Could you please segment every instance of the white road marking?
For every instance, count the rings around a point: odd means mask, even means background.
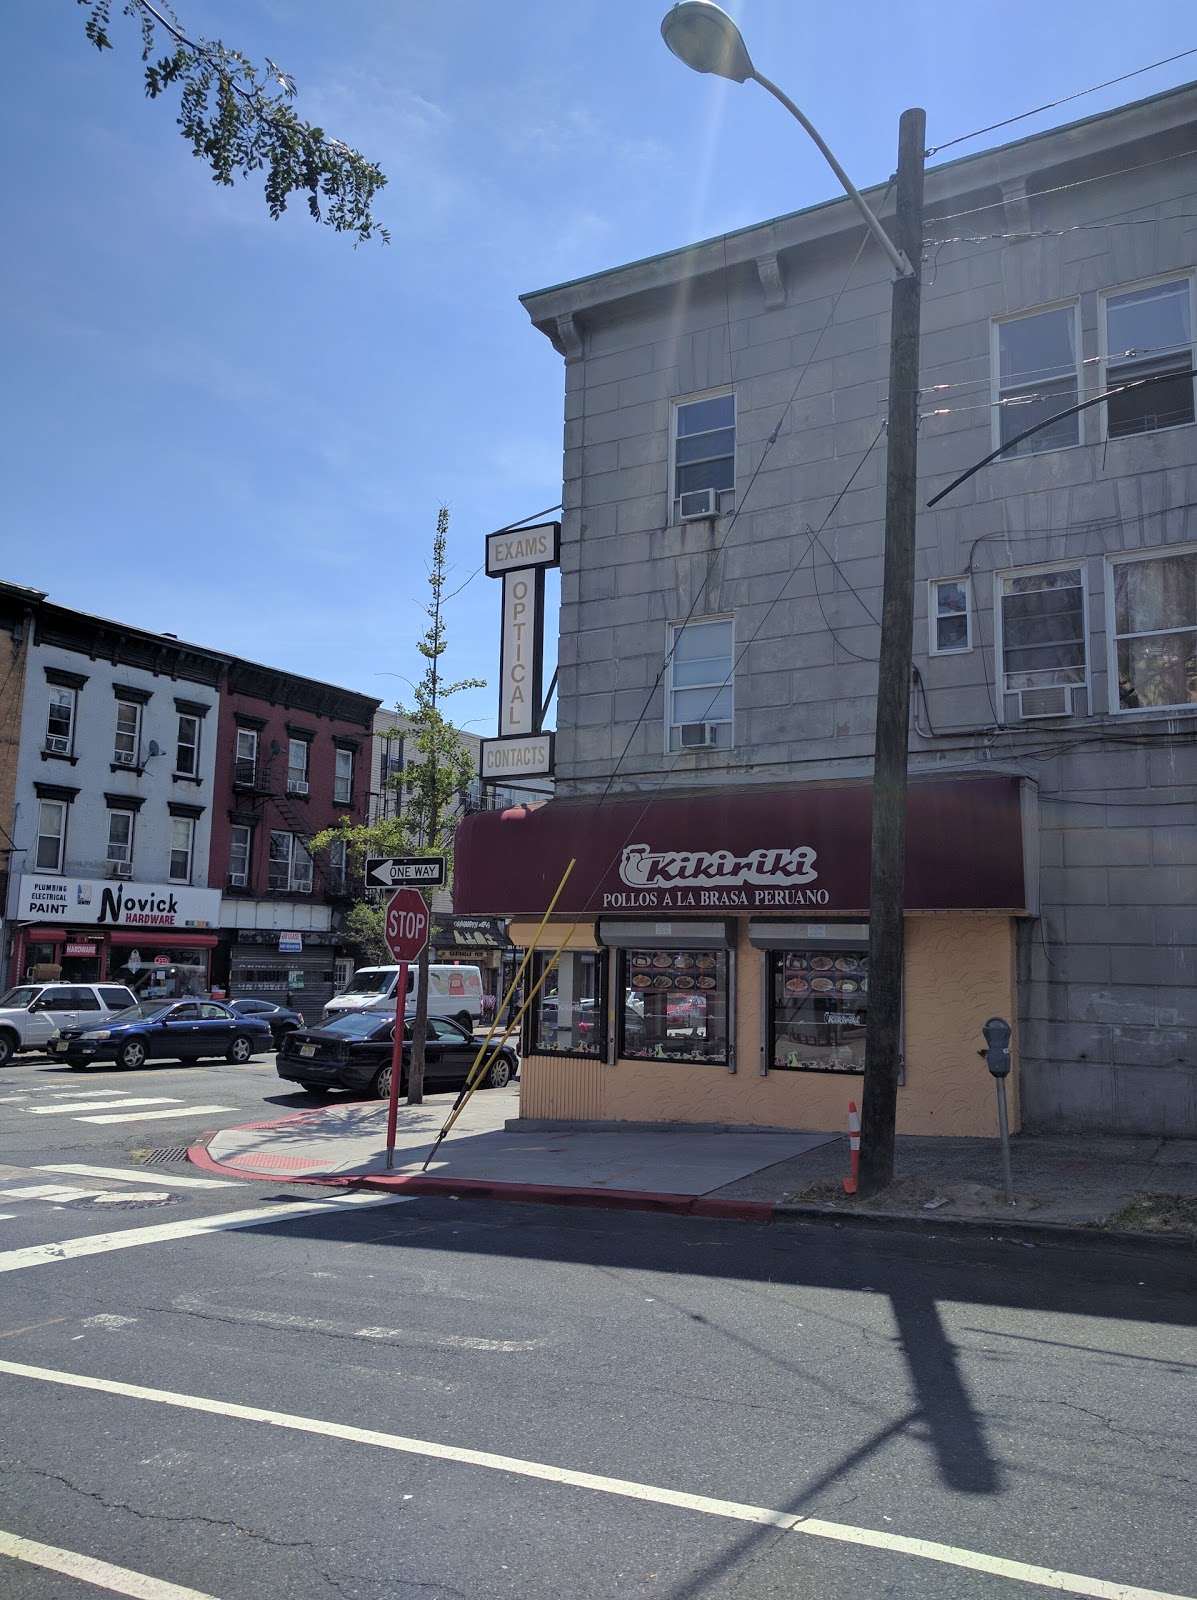
[[[0,1198],[8,1200],[21,1200],[42,1199],[56,1202],[81,1198],[85,1196],[94,1196],[104,1191],[82,1189],[74,1186],[41,1184],[31,1184],[23,1187],[0,1190]]]
[[[42,1245],[0,1252],[0,1273],[70,1260],[86,1256],[216,1232],[241,1229],[349,1208],[412,1203],[408,1197],[383,1195],[352,1194],[327,1201],[255,1208],[250,1210],[88,1236]]]
[[[0,1103],[8,1103],[29,1100],[35,1093],[50,1098],[90,1097],[95,1095],[114,1096],[121,1097],[131,1092],[125,1089],[77,1088],[70,1090],[52,1090],[36,1087],[26,1092],[0,1097]]]
[[[209,1105],[187,1106],[180,1102],[173,1102],[181,1108],[126,1114],[123,1108],[120,1112],[104,1115],[79,1116],[78,1120],[93,1124],[114,1124],[205,1115],[235,1111],[240,1109],[225,1105]],[[125,1102],[126,1106],[139,1102]],[[141,1103],[150,1104],[155,1102],[148,1101]]]
[[[23,1538],[0,1529],[0,1554],[89,1583],[135,1600],[216,1600],[212,1595],[110,1564],[99,1559]]]
[[[91,1166],[82,1164],[45,1164],[30,1169],[37,1171],[96,1178],[115,1179],[132,1183],[146,1183],[170,1187],[209,1188],[243,1186],[239,1180],[223,1180],[189,1177],[179,1175]]]
[[[113,1102],[109,1100],[96,1101],[90,1098],[82,1103],[72,1103],[49,1106],[41,1105],[27,1108],[27,1114],[38,1115],[74,1115],[78,1113],[111,1109]],[[121,1107],[177,1104],[181,1103],[177,1098],[167,1097],[121,1099]]]
[[[546,1339],[506,1340],[464,1335],[437,1335],[409,1328],[379,1327],[355,1327],[353,1321],[318,1318],[254,1308],[229,1306],[203,1295],[177,1296],[172,1303],[175,1308],[189,1313],[227,1316],[250,1325],[303,1331],[440,1349],[468,1350],[484,1353],[527,1353],[545,1347]]]
[[[779,1511],[772,1508],[685,1493],[646,1483],[563,1468],[554,1465],[193,1395],[0,1360],[0,1373],[174,1407],[372,1446],[390,1451],[488,1469],[679,1509],[914,1557],[1005,1578],[1095,1600],[1195,1600],[1186,1596],[1025,1563],[936,1542]]]

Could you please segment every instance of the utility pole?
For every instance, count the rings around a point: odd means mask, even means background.
[[[894,242],[914,267],[912,275],[895,278],[892,294],[883,596],[874,759],[869,927],[869,982],[861,1124],[858,1194],[868,1196],[892,1183],[901,1038],[908,743],[914,596],[925,112],[918,108],[905,111],[900,121]]]

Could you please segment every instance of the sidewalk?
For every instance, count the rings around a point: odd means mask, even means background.
[[[1000,1150],[996,1139],[898,1137],[893,1186],[866,1202],[845,1195],[842,1180],[849,1170],[848,1138],[821,1133],[634,1124],[601,1127],[519,1121],[517,1086],[473,1095],[424,1172],[424,1164],[455,1102],[452,1094],[431,1095],[418,1108],[400,1104],[393,1168],[386,1168],[386,1104],[345,1102],[294,1111],[273,1121],[221,1130],[190,1149],[190,1160],[203,1168],[264,1180],[359,1186],[374,1190],[658,1211],[769,1222],[779,1217],[881,1226],[957,1227],[1046,1239],[1065,1229],[1108,1238],[1112,1231],[1197,1246],[1197,1141],[1133,1137],[1020,1135],[1011,1141],[1016,1204],[1003,1198]]]

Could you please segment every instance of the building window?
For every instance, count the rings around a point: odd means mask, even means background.
[[[39,816],[35,863],[37,870],[56,872],[62,870],[67,808],[63,801],[41,800],[39,804]]]
[[[70,755],[72,751],[77,693],[73,688],[51,686],[49,690],[49,704],[45,748],[50,754]]]
[[[930,655],[966,652],[972,648],[971,629],[971,582],[968,577],[931,581],[929,595]]]
[[[675,514],[681,516],[713,514],[722,509],[719,496],[726,492],[734,502],[736,417],[734,393],[677,404],[674,409],[673,499]]]
[[[770,1000],[768,1058],[771,1070],[863,1073],[866,1016],[868,999],[868,955],[864,949],[840,948],[819,941],[806,950],[767,951]]]
[[[259,735],[256,729],[239,727],[236,732],[234,783],[242,787],[253,787],[256,783],[259,742]]]
[[[1146,378],[1158,380],[1106,401],[1108,436],[1121,437],[1194,422],[1192,282],[1186,277],[1103,297],[1103,323],[1105,358],[1105,389]]]
[[[340,895],[347,893],[347,843],[345,839],[334,839],[329,848],[329,887],[331,893]]]
[[[199,776],[199,757],[200,721],[198,717],[188,714],[180,714],[178,720],[178,738],[175,770],[177,774],[194,778]]]
[[[1185,550],[1110,561],[1111,646],[1114,658],[1110,670],[1117,683],[1117,711],[1187,707],[1197,704],[1197,547]]]
[[[270,836],[268,876],[269,889],[276,892],[312,893],[312,860],[301,840],[289,832],[272,831]]]
[[[335,764],[333,798],[335,804],[349,805],[352,800],[354,755],[351,749],[338,747],[335,752]]]
[[[306,740],[292,737],[289,741],[287,792],[305,796],[308,792],[308,782],[310,746]]]
[[[999,671],[1002,691],[1006,699],[1006,715],[1021,718],[1078,714],[1085,710],[1087,677],[1085,588],[1082,568],[1072,567],[998,576]]]
[[[250,865],[252,838],[252,828],[246,825],[235,825],[231,827],[230,843],[229,886],[233,888],[247,888],[250,880]]]
[[[633,948],[620,951],[620,985],[618,991],[625,997],[619,1021],[619,1053],[623,1058],[726,1064],[729,1058],[728,1014],[729,956],[725,949],[679,950],[668,948]]]
[[[731,618],[674,625],[671,630],[668,706],[668,749],[672,751],[713,746],[728,748],[733,742],[734,623]]]
[[[195,825],[193,817],[176,817],[171,818],[171,844],[169,866],[169,882],[187,883],[191,880]]]
[[[113,760],[114,764],[133,767],[137,766],[140,743],[140,727],[142,708],[140,704],[117,701],[116,709],[116,722]]]
[[[134,822],[134,812],[114,809],[109,812],[109,833],[107,849],[107,862],[111,865],[131,865],[132,857]]]
[[[598,1058],[604,1053],[606,1022],[606,1000],[602,983],[603,957],[597,950],[562,952],[536,999],[530,1027],[530,1049],[536,1052]],[[553,956],[538,952],[534,958],[532,985],[538,981]]]
[[[1047,418],[1078,403],[1078,308],[1076,304],[1001,321],[995,324],[997,387],[995,445],[1001,446]],[[1078,444],[1080,440],[1080,415],[1076,414],[1056,421],[1012,448],[1011,455],[1031,454]]]

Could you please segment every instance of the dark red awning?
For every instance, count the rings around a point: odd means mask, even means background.
[[[621,912],[701,915],[712,911],[811,916],[865,912],[869,901],[872,789],[867,784],[834,787],[742,790],[597,801],[554,800],[539,808],[477,813],[459,824],[455,855],[454,911],[466,915],[542,916],[572,856],[577,862],[556,909],[561,916],[590,917]],[[1032,860],[1036,826],[1023,823],[1035,789],[1015,775],[911,783],[908,795],[906,905],[909,910],[982,910],[1024,914],[1037,910]]]

